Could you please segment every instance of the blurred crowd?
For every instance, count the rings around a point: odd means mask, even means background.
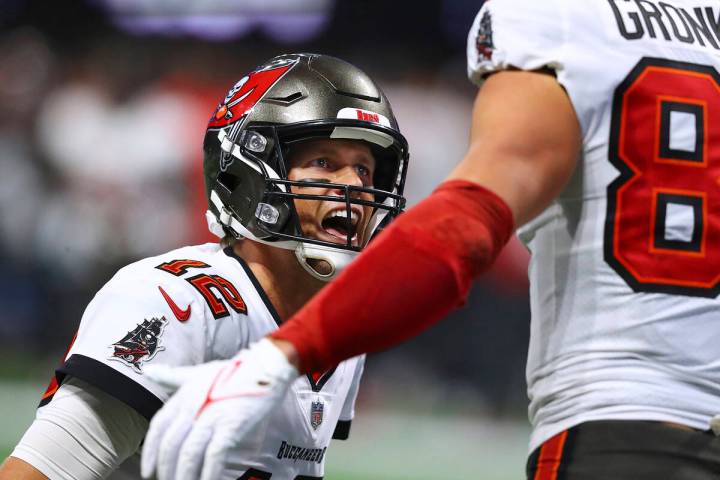
[[[71,4],[7,0],[0,12],[0,345],[5,356],[16,352],[59,359],[70,340],[88,300],[118,267],[137,259],[188,244],[215,240],[206,229],[200,148],[207,119],[229,86],[253,67],[273,55],[291,51],[313,51],[336,55],[366,70],[385,89],[412,150],[406,195],[411,205],[429,193],[462,156],[466,146],[474,88],[465,78],[464,37],[480,2],[448,1],[414,2],[338,2],[314,0],[271,2],[246,1],[242,12],[232,11],[234,2],[216,1],[214,10],[188,15],[154,10],[153,4],[175,9],[195,2],[91,1]],[[432,408],[454,405],[514,414],[525,408],[524,361],[529,328],[526,284],[527,251],[514,240],[491,273],[476,286],[466,307],[408,345],[370,358],[366,380],[368,401],[386,401],[391,393],[417,389]],[[386,285],[402,294],[403,285]]]

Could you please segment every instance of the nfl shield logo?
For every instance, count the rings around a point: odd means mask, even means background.
[[[315,430],[319,427],[323,420],[324,403],[318,401],[316,402],[312,402],[311,404],[310,423],[314,430]]]

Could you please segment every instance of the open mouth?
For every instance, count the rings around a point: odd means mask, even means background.
[[[334,243],[347,243],[349,238],[352,245],[357,246],[358,241],[357,234],[358,227],[361,217],[360,212],[354,209],[351,209],[349,218],[347,208],[330,211],[321,222],[322,229],[331,236],[339,240]]]

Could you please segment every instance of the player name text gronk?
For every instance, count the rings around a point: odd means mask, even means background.
[[[292,445],[282,441],[282,442],[277,454],[277,459],[287,459],[295,461],[303,461],[321,463],[324,457],[327,447],[321,448],[309,448]]]
[[[626,40],[635,40],[646,37],[710,47],[720,50],[720,9],[715,1],[713,6],[682,7],[675,4],[661,1],[641,0],[607,0],[612,10],[620,33]]]

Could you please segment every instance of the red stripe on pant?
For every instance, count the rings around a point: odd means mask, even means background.
[[[542,445],[538,458],[536,472],[533,480],[557,480],[558,472],[561,462],[564,446],[567,436],[567,431],[564,431],[551,438]]]

